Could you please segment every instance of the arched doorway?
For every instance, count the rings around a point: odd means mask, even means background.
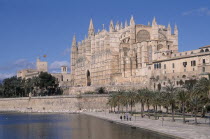
[[[90,72],[91,71],[87,70],[87,86],[90,86],[91,84]]]

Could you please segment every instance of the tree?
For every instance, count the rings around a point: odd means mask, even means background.
[[[169,83],[166,87],[166,91],[168,94],[167,93],[167,98],[171,107],[172,119],[173,123],[175,121],[174,116],[175,101],[175,94],[177,89],[175,88],[173,83],[169,80]]]
[[[179,89],[177,95],[177,100],[181,103],[182,107],[183,121],[184,124],[185,122],[185,111],[186,103],[188,100],[190,96],[189,92],[188,92],[183,89]]]
[[[128,105],[129,103],[131,110],[130,108],[132,114],[133,108],[134,104],[135,106],[136,100],[136,95],[135,90],[130,90],[126,92],[126,96],[128,101]]]
[[[148,100],[149,99],[147,93],[150,92],[146,89],[141,89],[137,91],[137,95],[136,96],[137,102],[140,102],[141,106],[141,116],[143,119],[144,111],[144,106],[146,102],[149,103]]]
[[[41,94],[39,95],[50,95],[57,94],[58,87],[58,83],[56,81],[55,77],[54,77],[50,74],[49,74],[46,72],[41,72],[38,77],[38,79],[36,78],[33,79],[36,81],[33,81],[37,84],[35,84],[40,90],[41,88]]]

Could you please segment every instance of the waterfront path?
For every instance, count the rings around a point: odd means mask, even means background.
[[[115,122],[116,123],[124,124],[129,125],[133,127],[137,127],[157,132],[174,136],[178,138],[193,139],[210,139],[210,126],[204,126],[184,124],[179,122],[175,122],[167,121],[162,122],[162,120],[154,120],[146,118],[136,117],[133,116],[131,121],[123,120],[121,122],[120,118],[120,114],[116,114],[104,112],[82,112],[85,114],[89,115],[103,119]]]

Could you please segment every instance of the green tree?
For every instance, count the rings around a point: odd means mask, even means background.
[[[167,98],[171,107],[172,119],[173,123],[175,121],[174,117],[174,113],[176,98],[176,90],[178,89],[175,88],[173,83],[169,80],[168,84],[165,89],[166,89],[167,94]]]
[[[184,89],[180,89],[176,92],[178,92],[177,95],[177,100],[181,103],[182,107],[183,122],[184,124],[185,122],[185,110],[186,104],[189,99],[190,95],[188,91],[185,91]]]

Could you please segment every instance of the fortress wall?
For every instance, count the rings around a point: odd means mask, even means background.
[[[28,97],[20,98],[4,98],[0,99],[0,111],[14,111],[33,112],[68,112],[66,111],[74,112],[85,109],[90,110],[99,110],[107,108],[107,105],[106,105],[108,97],[107,95],[70,95],[68,96],[57,96],[37,97],[33,97],[29,99]]]

